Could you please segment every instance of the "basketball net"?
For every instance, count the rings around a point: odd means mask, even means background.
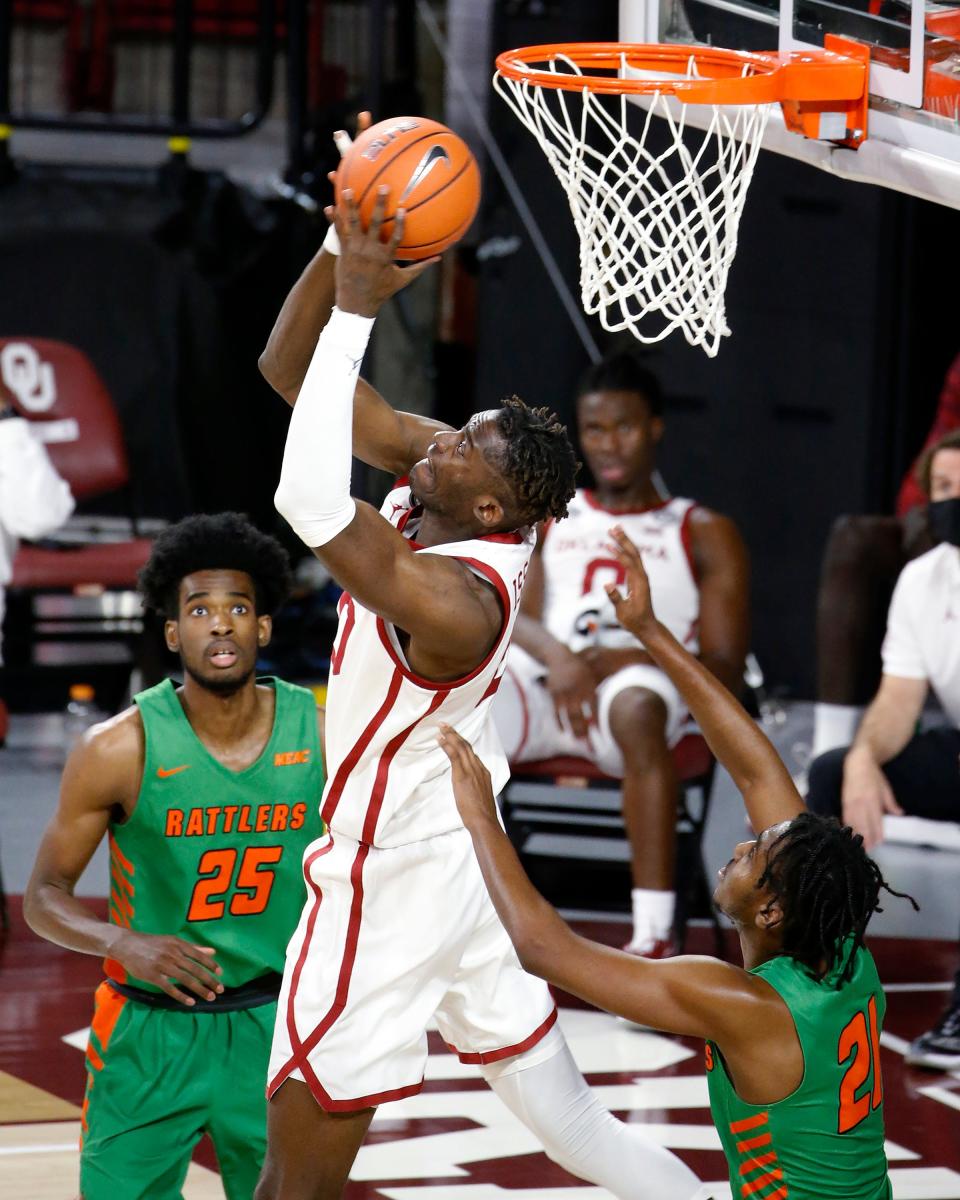
[[[583,307],[611,333],[627,329],[641,342],[653,344],[679,328],[690,345],[700,345],[711,358],[717,354],[721,337],[729,335],[723,299],[729,270],[736,251],[739,222],[771,106],[767,104],[709,105],[713,115],[705,131],[686,124],[686,106],[658,90],[640,98],[633,135],[628,128],[628,115],[636,106],[623,95],[541,86],[496,73],[494,87],[538,141],[567,196],[580,241],[580,282]],[[559,54],[544,68],[556,73],[583,75],[578,64]],[[658,130],[656,150],[646,146],[655,116],[666,122],[667,143],[662,149]],[[686,79],[700,78],[693,55],[686,62]],[[626,59],[622,59],[621,74],[627,76]]]

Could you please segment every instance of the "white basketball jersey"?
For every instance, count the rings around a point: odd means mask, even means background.
[[[411,507],[409,487],[392,491],[380,512],[409,539],[412,553],[444,554],[459,560],[497,590],[505,616],[498,640],[481,665],[459,681],[438,683],[418,677],[410,668],[399,643],[395,627],[345,594],[341,599],[339,625],[331,662],[326,721],[327,780],[321,814],[333,832],[379,847],[398,846],[462,828],[450,781],[450,763],[437,741],[439,721],[447,722],[471,744],[491,774],[495,791],[503,787],[510,772],[488,711],[499,684],[534,543],[531,529],[423,548],[415,542],[421,512]]]
[[[638,645],[637,640],[620,625],[604,588],[608,584],[625,582],[622,569],[611,551],[610,528],[619,523],[639,549],[649,580],[656,615],[693,654],[698,652],[699,594],[692,562],[688,529],[690,512],[697,506],[691,499],[675,498],[653,508],[636,512],[614,513],[601,507],[591,491],[581,488],[570,503],[568,517],[560,522],[549,522],[545,528],[542,553],[545,578],[543,622],[550,633],[576,651],[590,644],[617,647]]]

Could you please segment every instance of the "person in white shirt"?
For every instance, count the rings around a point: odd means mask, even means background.
[[[610,548],[610,528],[619,523],[639,547],[660,616],[677,638],[735,694],[739,690],[748,643],[748,557],[733,521],[686,498],[662,496],[655,478],[657,448],[664,429],[659,381],[631,355],[620,353],[592,367],[581,382],[576,407],[580,444],[594,479],[594,487],[578,489],[563,523],[546,522],[531,563],[506,671],[492,711],[511,765],[565,754],[589,759],[607,774],[623,780],[623,815],[631,847],[633,933],[626,950],[659,959],[675,954],[675,838],[678,786],[671,750],[682,735],[687,712],[679,693],[632,634],[620,625],[606,592],[606,584],[622,584],[622,570]]]
[[[18,414],[0,388],[0,638],[5,610],[4,590],[13,577],[13,562],[20,539],[37,539],[52,533],[70,516],[75,505],[68,484],[58,475],[44,447],[29,428],[29,422]],[[2,665],[2,642],[0,642],[0,665]]]
[[[835,815],[863,836],[868,849],[882,842],[884,814],[907,814],[937,820],[960,820],[960,432],[952,432],[932,447],[921,466],[920,477],[929,500],[928,517],[931,533],[940,544],[904,566],[893,594],[882,651],[883,672],[880,686],[865,715],[851,747],[831,750],[817,758],[810,769],[808,807],[822,815]],[[952,1003],[936,1028],[916,1039],[906,1057],[914,1065],[954,1069],[960,1066],[960,973]],[[950,725],[916,733],[917,722],[931,687],[941,704]]]

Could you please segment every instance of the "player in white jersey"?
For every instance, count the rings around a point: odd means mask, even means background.
[[[521,763],[563,754],[588,758],[608,774],[623,779],[623,813],[631,848],[633,932],[626,949],[655,958],[673,954],[675,832],[678,786],[670,750],[682,734],[687,712],[677,689],[618,621],[604,588],[622,584],[622,569],[610,547],[609,528],[618,522],[640,548],[658,611],[669,630],[735,694],[739,687],[748,638],[748,567],[745,549],[733,522],[685,498],[664,499],[655,484],[656,450],[663,433],[662,400],[658,380],[631,356],[621,353],[591,368],[578,390],[577,413],[580,442],[596,485],[579,489],[561,526],[548,521],[541,531],[494,716],[511,763]]]
[[[464,1061],[471,1061],[559,1163],[621,1197],[690,1197],[698,1184],[684,1164],[602,1109],[572,1062],[548,990],[522,970],[490,901],[454,802],[449,765],[437,742],[440,721],[451,723],[475,747],[497,781],[506,779],[506,762],[488,714],[501,674],[533,546],[531,524],[562,515],[574,490],[575,458],[563,427],[545,410],[530,410],[517,399],[475,417],[461,430],[392,410],[357,374],[379,305],[423,269],[394,267],[391,257],[403,224],[398,217],[392,241],[380,243],[383,196],[365,235],[349,192],[336,219],[344,250],[338,261],[322,250],[289,295],[261,363],[268,380],[294,405],[277,496],[277,507],[345,589],[328,690],[326,749],[328,780],[322,809],[329,831],[304,853],[307,902],[288,952],[269,1073],[269,1146],[256,1200],[332,1200],[340,1194],[377,1104],[416,1092],[422,1085],[431,1019]],[[380,513],[349,497],[351,454],[410,481],[388,497]]]

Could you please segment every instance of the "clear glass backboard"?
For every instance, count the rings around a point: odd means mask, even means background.
[[[764,147],[847,177],[880,184],[960,208],[960,1],[934,0],[620,0],[620,41],[711,45],[740,50],[794,50],[822,46],[825,34],[837,34],[869,46],[871,57],[868,138],[857,150],[807,139],[787,131],[777,111],[771,116],[763,142]]]

